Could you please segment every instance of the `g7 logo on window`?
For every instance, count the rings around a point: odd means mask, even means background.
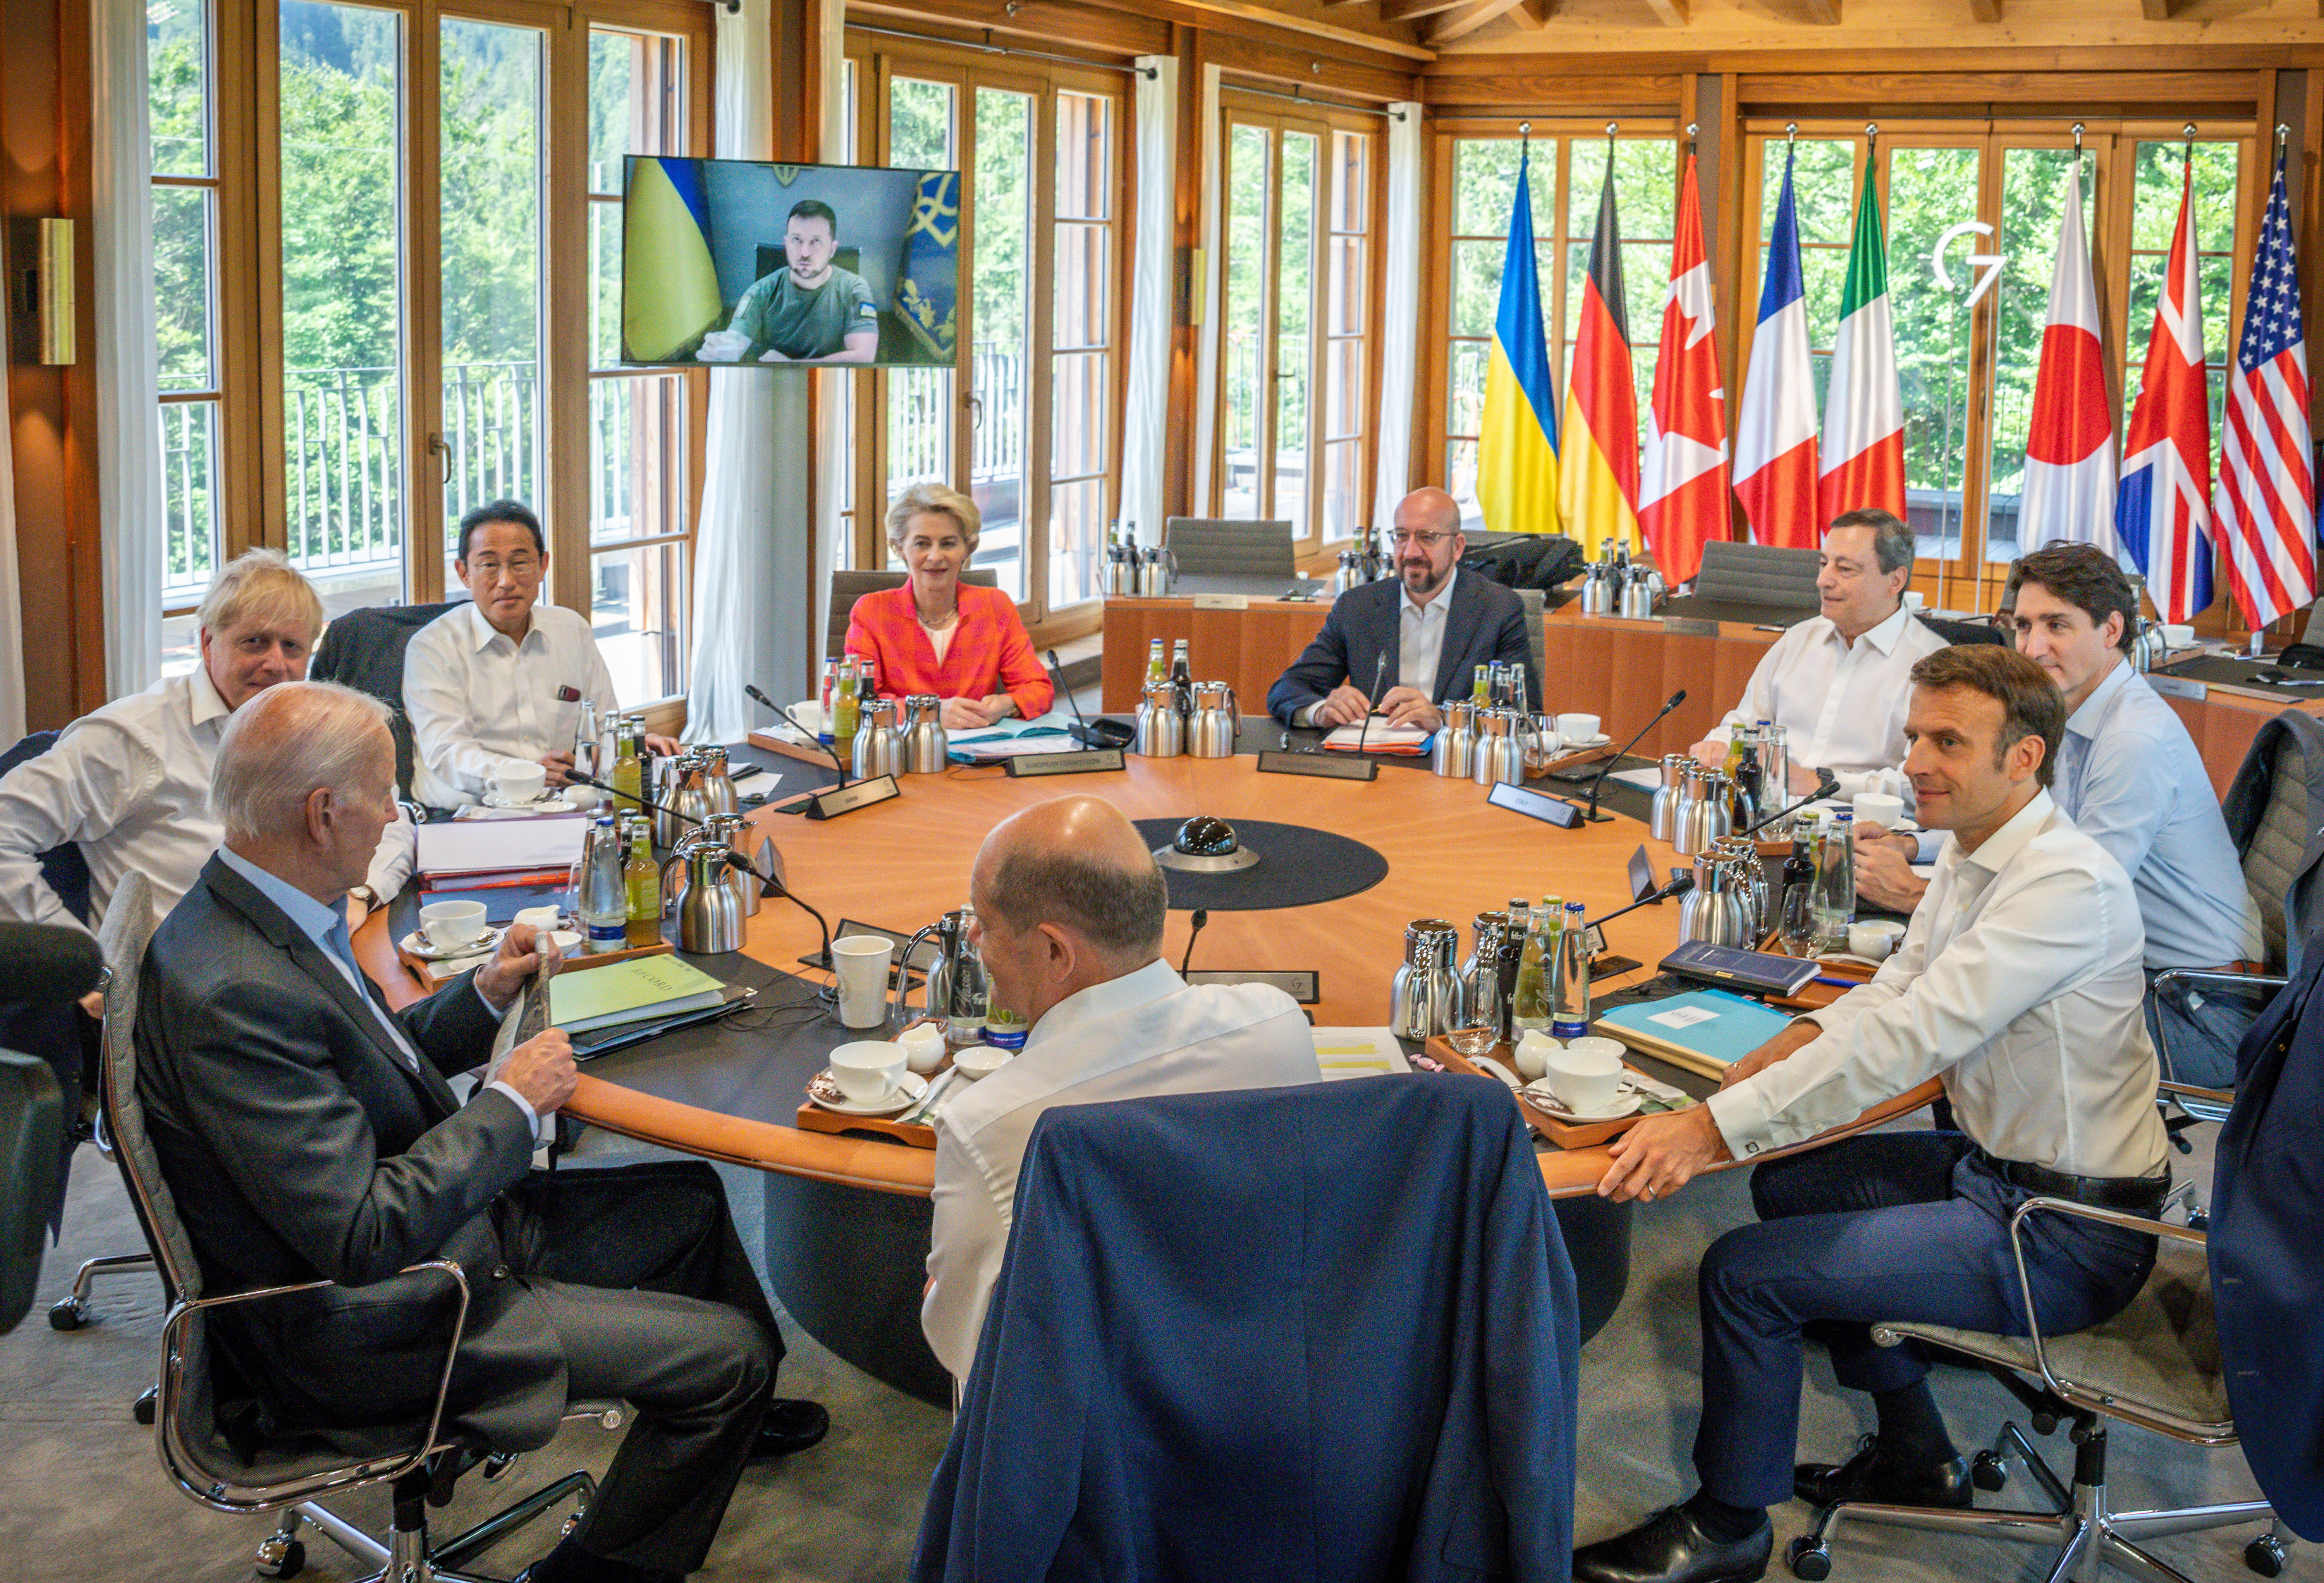
[[[1994,234],[1993,227],[1983,221],[1970,220],[1953,226],[1941,235],[1931,250],[1930,262],[1937,283],[1949,292],[1957,289],[1945,265],[1944,255],[1955,238],[1971,233],[1988,238]],[[1993,287],[2006,260],[2004,255],[1970,253],[1964,262],[1980,270],[1963,306],[1970,309]]]

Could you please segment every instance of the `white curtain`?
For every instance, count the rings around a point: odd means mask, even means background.
[[[1388,195],[1382,245],[1388,264],[1382,305],[1381,375],[1373,524],[1389,523],[1397,503],[1410,491],[1410,451],[1419,345],[1418,333],[1419,270],[1399,264],[1423,256],[1419,208],[1424,171],[1422,106],[1406,102],[1391,105],[1388,123]]]
[[[804,380],[753,369],[712,370],[705,456],[706,478],[695,542],[693,639],[686,741],[733,743],[746,736],[757,709],[742,690],[746,683],[776,688],[774,612],[779,601],[772,575],[779,497],[788,485],[793,514],[804,522],[804,499],[796,484],[806,477],[803,434]],[[768,0],[742,0],[738,12],[717,6],[713,143],[718,158],[764,160],[771,156],[772,62]],[[787,430],[779,425],[777,408],[780,397],[799,410]],[[786,430],[798,440],[790,446],[778,442]]]
[[[95,0],[92,8],[93,141],[91,167],[94,271],[89,291],[95,304],[100,555],[106,612],[106,690],[109,698],[142,690],[157,680],[161,664],[161,588],[165,527],[153,287],[145,5],[142,0]]]
[[[1194,462],[1189,514],[1205,515],[1210,510],[1218,391],[1222,311],[1220,284],[1222,277],[1222,151],[1221,144],[1221,67],[1204,65],[1198,106],[1202,120],[1202,233],[1204,264],[1204,278],[1194,283],[1204,306],[1197,336],[1197,382]]]
[[[1134,220],[1133,274],[1130,298],[1130,327],[1119,516],[1139,527],[1142,542],[1159,543],[1162,535],[1170,421],[1168,409],[1176,212],[1177,60],[1171,55],[1139,57],[1135,106],[1135,161],[1139,181]]]
[[[12,744],[26,733],[23,648],[13,473],[13,426],[6,380],[0,377],[0,747]]]
[[[814,561],[820,569],[813,593],[813,632],[818,635],[827,630],[832,570],[844,563],[849,528],[840,511],[853,462],[851,412],[845,399],[851,390],[861,399],[869,399],[872,379],[851,369],[817,370],[819,400],[816,446],[816,540],[824,549]],[[853,163],[857,153],[844,143],[846,121],[844,5],[833,4],[821,8],[822,104],[819,155],[825,163]],[[817,637],[809,656],[811,663],[820,662],[821,638]]]

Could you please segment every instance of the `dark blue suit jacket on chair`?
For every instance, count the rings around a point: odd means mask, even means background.
[[[1401,582],[1393,578],[1362,585],[1337,597],[1317,637],[1268,691],[1268,712],[1286,726],[1297,709],[1321,699],[1343,681],[1369,692],[1379,658],[1385,654],[1380,692],[1405,683],[1422,688],[1433,702],[1469,695],[1475,665],[1491,662],[1526,662],[1530,708],[1541,708],[1541,678],[1534,675],[1522,603],[1515,592],[1474,572],[1462,570],[1455,577],[1436,677],[1416,680],[1399,675]]]
[[[1185,1095],[1049,1110],[1035,1126],[1019,1182],[1013,1228],[952,1438],[927,1500],[914,1575],[924,1583],[1200,1578],[1206,1583],[1388,1583],[1391,1579],[1564,1583],[1570,1569],[1578,1347],[1573,1274],[1524,1127],[1498,1082],[1414,1074],[1298,1088]]]

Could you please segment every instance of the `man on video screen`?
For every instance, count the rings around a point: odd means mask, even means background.
[[[838,219],[831,206],[812,199],[800,200],[789,210],[785,233],[785,267],[752,283],[739,301],[725,329],[705,336],[696,356],[705,362],[869,364],[874,360],[880,335],[878,309],[862,277],[835,266]]]

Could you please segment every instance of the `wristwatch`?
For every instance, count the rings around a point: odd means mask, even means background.
[[[367,912],[381,905],[381,900],[376,891],[367,884],[359,884],[350,887],[346,893],[351,898],[362,903]]]

